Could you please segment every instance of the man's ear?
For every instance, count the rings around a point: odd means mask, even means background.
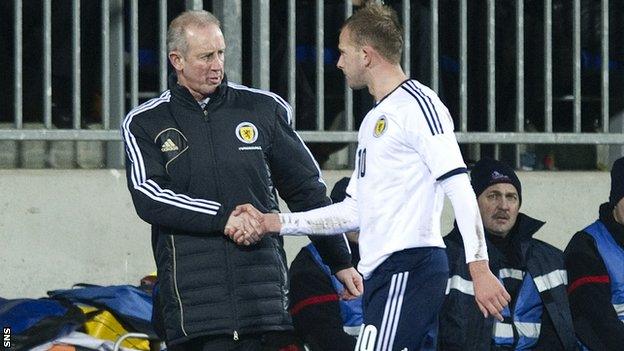
[[[369,45],[365,45],[361,48],[363,57],[364,64],[366,67],[370,66],[372,62],[373,56],[377,54],[377,52]]]
[[[176,71],[180,71],[183,70],[184,66],[184,58],[180,52],[176,51],[171,51],[168,56],[170,62]]]

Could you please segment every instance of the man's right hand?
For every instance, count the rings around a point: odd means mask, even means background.
[[[503,317],[501,313],[511,300],[510,296],[501,283],[491,272],[488,265],[488,261],[484,260],[469,262],[469,269],[474,287],[475,299],[480,310],[486,319],[489,315],[496,317],[499,321],[503,321]]]
[[[278,214],[272,213],[263,214],[250,204],[244,204],[237,206],[231,214],[225,229],[224,233],[230,237],[235,242],[240,245],[250,245],[256,243],[269,233],[280,232],[281,226]]]
[[[264,230],[262,224],[262,214],[249,204],[239,206],[231,213],[225,226],[224,233],[231,239],[238,244],[247,246],[255,243],[261,240],[264,234]],[[254,211],[243,211],[238,208],[242,206],[250,206]]]

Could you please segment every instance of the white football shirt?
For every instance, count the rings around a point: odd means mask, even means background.
[[[441,234],[440,219],[444,201],[444,190],[439,181],[456,174],[465,173],[466,169],[454,133],[453,122],[448,110],[433,91],[415,80],[406,80],[368,112],[359,129],[356,166],[347,189],[348,198],[342,203],[311,211],[312,216],[293,214],[281,214],[282,234],[331,232],[332,228],[346,230],[360,229],[359,246],[361,259],[357,269],[367,278],[392,253],[406,249],[420,247],[445,247]],[[471,239],[463,238],[471,252],[467,257],[468,261],[487,258],[486,246],[473,243],[477,237],[473,224]]]

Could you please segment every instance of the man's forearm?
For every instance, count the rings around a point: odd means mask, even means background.
[[[471,187],[467,174],[459,174],[441,181],[440,183],[445,193],[451,201],[457,224],[464,243],[466,262],[487,260],[488,256],[482,221],[473,189]]]
[[[358,204],[353,200],[347,199],[344,201],[328,206],[304,212],[296,213],[283,213],[278,215],[277,218],[270,216],[266,220],[266,226],[268,231],[273,232],[278,232],[283,235],[335,235],[350,231],[354,231],[359,229],[359,219],[356,206]]]
[[[274,233],[280,233],[281,229],[281,224],[279,216],[277,213],[268,213],[263,215],[264,219],[263,218],[263,223],[267,232]]]
[[[296,236],[305,235],[334,235],[341,234],[348,231],[352,231],[358,229],[350,224],[349,220],[339,216],[335,216],[323,218],[316,217],[310,218],[297,213],[293,214],[279,214],[280,228],[280,234],[285,235],[292,235]]]

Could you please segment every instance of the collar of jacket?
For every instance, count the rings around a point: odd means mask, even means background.
[[[168,83],[171,93],[173,97],[180,101],[184,106],[192,108],[199,106],[198,101],[195,99],[187,88],[178,84],[177,81],[177,74],[174,72],[169,75],[168,79]],[[211,101],[217,101],[221,99],[225,96],[228,86],[227,76],[224,74],[223,80],[214,93],[210,95]]]
[[[624,247],[624,225],[621,224],[615,221],[613,214],[613,208],[608,202],[601,205],[599,211],[599,219],[603,222],[614,239],[621,247]]]

